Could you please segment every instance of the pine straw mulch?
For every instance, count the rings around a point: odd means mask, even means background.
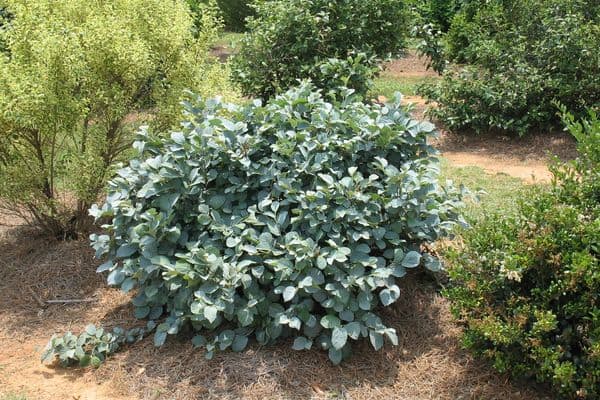
[[[475,360],[459,346],[460,329],[452,320],[446,300],[439,295],[435,286],[427,277],[414,275],[401,281],[403,293],[397,304],[383,312],[386,321],[398,331],[400,343],[398,347],[388,346],[374,353],[367,342],[362,342],[355,346],[354,357],[340,366],[331,366],[324,351],[291,351],[289,340],[274,346],[260,347],[255,344],[243,353],[223,352],[210,361],[204,359],[202,350],[193,350],[188,337],[170,338],[163,348],[155,349],[150,337],[109,358],[99,369],[63,369],[55,365],[45,366],[39,363],[39,351],[52,334],[72,330],[78,333],[88,322],[106,326],[135,326],[128,296],[105,286],[103,277],[95,273],[97,263],[86,241],[59,242],[48,241],[21,227],[0,229],[0,273],[0,337],[3,349],[0,353],[0,393],[24,393],[31,399],[267,399],[343,398],[353,399],[543,399],[543,389],[530,382],[516,383],[490,369],[485,363]],[[42,305],[46,299],[93,298],[94,302],[68,305]]]

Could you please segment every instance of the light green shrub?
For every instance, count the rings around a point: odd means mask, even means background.
[[[188,87],[210,95],[227,86],[225,75],[216,73],[217,65],[208,61],[208,45],[217,31],[211,14],[204,15],[203,31],[196,39],[192,34],[192,18],[184,1],[165,2],[161,0],[117,0],[106,2],[5,0],[7,9],[12,16],[10,26],[0,32],[0,37],[7,45],[7,53],[0,56],[0,206],[17,213],[56,237],[73,237],[87,224],[87,211],[111,174],[113,164],[123,157],[133,138],[133,127],[141,119],[149,119],[153,125],[166,128],[175,123],[183,90]]]

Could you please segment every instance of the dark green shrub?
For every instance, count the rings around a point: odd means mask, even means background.
[[[245,348],[250,336],[265,345],[285,336],[295,337],[293,348],[299,350],[315,347],[327,350],[334,364],[350,353],[352,340],[368,337],[376,351],[382,347],[384,337],[397,344],[395,329],[385,326],[378,314],[379,307],[392,305],[401,295],[398,279],[418,265],[437,272],[441,265],[426,245],[447,234],[459,219],[455,208],[460,205],[460,194],[439,185],[439,168],[434,149],[426,141],[435,132],[432,123],[414,121],[400,106],[400,96],[386,106],[365,104],[352,97],[345,97],[341,103],[327,103],[311,85],[303,84],[261,106],[259,100],[243,107],[212,100],[187,104],[184,130],[160,141],[153,140],[143,131],[135,146],[141,153],[110,182],[106,205],[92,210],[96,218],[111,218],[104,234],[91,237],[98,256],[106,255],[109,259],[98,271],[109,271],[108,282],[126,291],[135,290],[135,316],[156,321],[155,344],[160,347],[168,336],[190,327],[199,334],[192,342],[207,348],[207,356],[230,347],[237,352]]]
[[[250,16],[254,15],[254,11],[251,6],[252,0],[217,0],[217,3],[222,12],[225,24],[225,29],[236,32],[241,32],[246,30],[246,24],[245,20]]]
[[[446,57],[455,62],[467,62],[471,66],[448,71],[441,82],[423,90],[424,94],[440,105],[431,113],[453,130],[466,129],[481,131],[494,129],[521,134],[537,129],[550,129],[560,126],[560,121],[556,116],[554,102],[562,102],[577,116],[585,115],[585,108],[596,108],[600,106],[600,15],[588,14],[593,5],[579,0],[529,0],[525,1],[487,2],[470,17],[465,12],[456,17],[453,25],[446,37]]]
[[[460,8],[462,1],[460,0],[427,0],[424,12],[425,21],[432,24],[443,32],[445,32],[449,29],[454,16]]]
[[[600,139],[600,122],[593,113],[589,121],[577,123],[570,119],[567,126],[579,139],[580,158],[572,164],[554,166],[556,180],[551,189],[532,189],[530,195],[521,203],[515,216],[495,215],[465,234],[465,247],[449,252],[451,287],[447,293],[453,303],[453,311],[466,325],[464,344],[478,354],[490,359],[498,370],[512,373],[515,377],[530,376],[551,384],[557,394],[569,398],[597,399],[600,395]]]
[[[322,89],[324,94],[334,98],[345,88],[351,88],[357,93],[364,96],[374,83],[372,79],[380,70],[377,60],[373,57],[369,57],[364,53],[350,54],[346,59],[333,58],[322,61],[320,64],[312,65],[306,74],[316,86]]]
[[[367,56],[361,59],[368,63],[352,71],[353,75],[358,76],[368,71],[373,72],[370,61],[372,57],[381,58],[393,53],[397,54],[404,48],[407,31],[407,9],[402,1],[394,0],[351,0],[340,2],[332,2],[328,0],[268,0],[257,3],[257,16],[248,20],[249,32],[242,41],[240,51],[233,59],[233,75],[245,94],[267,98],[292,86],[297,84],[299,79],[312,78],[311,72],[320,71],[320,65],[330,59],[346,60],[351,54],[363,53]],[[361,83],[373,77],[369,74],[357,80]],[[365,93],[360,86],[352,88]],[[351,78],[349,84],[353,83]]]
[[[12,17],[7,8],[4,4],[0,2],[0,31],[6,29]],[[0,52],[4,52],[7,51],[6,38],[5,40],[4,35],[0,34]]]
[[[254,14],[254,10],[251,6],[252,0],[186,0],[186,1],[195,17],[197,29],[202,27],[202,15],[205,10],[217,7],[225,29],[229,31],[238,32],[244,32],[246,26],[245,19]]]
[[[433,24],[426,24],[424,25],[414,27],[412,32],[415,37],[419,39],[416,48],[419,55],[427,58],[427,69],[431,69],[441,75],[447,67],[447,63],[443,47],[441,41],[443,35]]]
[[[432,25],[435,29],[443,32],[447,32],[451,25],[453,17],[459,12],[465,3],[469,4],[473,0],[406,0],[407,3],[413,11],[413,21],[415,22],[414,26],[425,25]]]

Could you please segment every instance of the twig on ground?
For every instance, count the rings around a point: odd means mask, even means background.
[[[46,303],[51,304],[61,304],[80,303],[93,302],[97,301],[97,299],[91,298],[86,298],[84,299],[64,299],[46,300]]]

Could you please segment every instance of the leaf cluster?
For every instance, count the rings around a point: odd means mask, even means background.
[[[57,358],[62,366],[67,366],[76,364],[82,367],[91,366],[97,367],[104,361],[106,357],[117,351],[119,347],[127,343],[129,344],[141,340],[145,334],[144,328],[133,328],[127,331],[117,327],[111,331],[107,331],[103,328],[90,324],[85,329],[79,336],[69,332],[61,336],[53,336],[42,353],[42,362],[47,361],[51,361]]]

